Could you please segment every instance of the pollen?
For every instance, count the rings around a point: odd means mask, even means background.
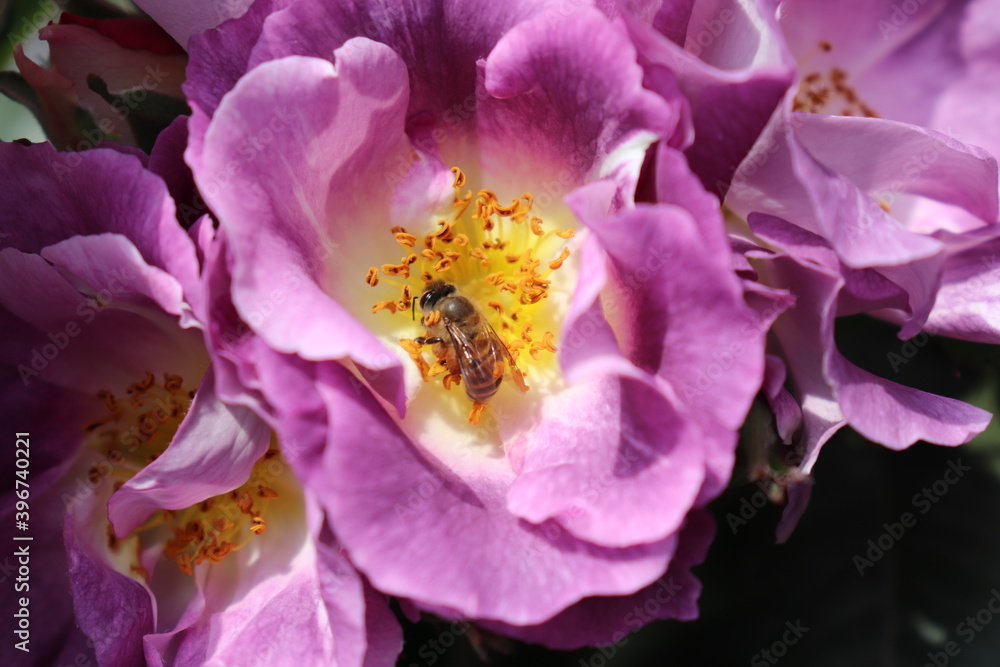
[[[826,113],[846,116],[879,117],[878,113],[864,101],[858,91],[848,82],[849,74],[836,66],[827,71],[813,71],[805,75],[802,79],[793,104],[793,111],[816,113]],[[830,53],[834,47],[828,42],[822,41],[817,44],[817,50],[805,57],[800,64],[804,67],[807,61],[819,52]]]
[[[262,456],[255,465],[249,480],[237,489],[206,500],[184,510],[162,512],[148,521],[139,531],[148,531],[159,526],[166,526],[171,533],[164,550],[164,557],[174,562],[181,572],[192,575],[194,567],[204,562],[217,563],[245,546],[254,538],[265,534],[269,525],[263,515],[272,503],[279,501],[280,494],[264,482],[270,475],[273,464],[263,465],[280,456],[280,451],[272,449]]]
[[[87,480],[93,489],[106,482],[116,492],[148,464],[156,460],[168,447],[189,409],[195,394],[181,375],[168,373],[159,376],[148,370],[140,379],[126,386],[123,399],[107,388],[96,393],[96,398],[105,415],[84,425],[83,430],[89,434],[87,451],[98,456],[87,468]],[[195,567],[204,561],[218,563],[227,555],[242,547],[252,536],[264,534],[267,525],[262,516],[267,506],[278,500],[279,494],[263,474],[260,464],[279,456],[281,452],[271,449],[259,460],[249,480],[240,489],[208,499],[184,510],[160,510],[125,538],[117,538],[111,525],[107,524],[107,548],[113,552],[122,551],[126,544],[134,546],[135,554],[129,570],[137,577],[148,578],[148,574],[139,562],[145,545],[166,540],[161,553],[183,573],[192,575]]]
[[[434,310],[424,316],[423,321],[424,326],[429,328],[436,326],[440,322],[441,318],[440,310]]]
[[[472,409],[468,417],[468,423],[474,425],[478,425],[482,414],[486,408],[486,404],[476,401],[473,405]]]
[[[411,234],[409,234],[404,231],[399,231],[401,232],[396,232],[394,236],[396,241],[400,244],[404,246],[410,247],[414,247],[416,243],[416,237]]]
[[[125,387],[125,398],[120,399],[109,389],[98,390],[96,398],[106,414],[84,425],[82,431],[92,435],[93,441],[108,459],[96,467],[99,473],[107,469],[106,463],[111,463],[113,468],[125,467],[135,472],[161,453],[169,442],[187,411],[193,397],[193,391],[185,391],[183,377],[163,372],[161,383],[152,371],[146,371],[142,379]]]
[[[551,364],[557,349],[551,324],[532,343],[531,332],[535,321],[554,322],[559,320],[546,311],[553,284],[553,275],[563,268],[572,255],[567,242],[575,236],[575,229],[551,226],[535,208],[535,198],[529,191],[504,202],[488,188],[466,189],[467,177],[461,169],[454,167],[452,206],[447,216],[430,218],[426,234],[393,226],[389,232],[398,244],[415,249],[408,258],[397,264],[388,263],[369,268],[364,280],[368,285],[391,292],[373,304],[371,312],[381,318],[414,308],[430,281],[441,280],[454,285],[457,291],[472,301],[517,362],[497,364],[517,389],[527,390],[522,365]],[[449,340],[440,331],[441,313],[436,310],[426,313],[415,323],[413,337],[399,338],[399,343],[417,367],[424,382],[439,383],[446,391],[459,387],[463,378]],[[475,402],[468,422],[476,425],[487,404]],[[421,345],[416,338],[427,336],[432,344]],[[522,347],[529,352],[524,356],[517,354]]]

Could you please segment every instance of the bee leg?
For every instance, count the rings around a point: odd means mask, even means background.
[[[436,344],[443,343],[443,339],[439,337],[418,337],[413,340],[419,345],[431,345]]]

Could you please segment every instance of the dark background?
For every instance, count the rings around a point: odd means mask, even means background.
[[[695,570],[704,585],[700,619],[690,622],[659,621],[641,629],[619,647],[605,649],[562,652],[491,636],[480,636],[485,663],[466,635],[442,654],[419,649],[448,631],[449,624],[428,618],[416,624],[404,621],[405,647],[399,666],[519,665],[586,666],[674,665],[893,666],[1000,666],[1000,614],[982,611],[989,622],[960,634],[959,624],[985,609],[996,587],[1000,601],[1000,425],[995,422],[970,445],[952,449],[920,443],[904,452],[892,452],[845,429],[826,445],[815,468],[815,484],[810,504],[798,527],[785,545],[775,545],[774,532],[782,509],[768,504],[735,532],[726,520],[759,491],[739,467],[729,490],[711,505],[719,530],[706,562]],[[929,337],[905,351],[894,326],[859,316],[838,320],[837,340],[842,353],[865,369],[906,385],[960,398],[997,413],[1000,348]],[[854,558],[865,553],[905,511],[914,515],[916,522],[860,577]],[[942,479],[951,462],[972,467],[923,514],[926,505],[914,505],[913,497]],[[796,622],[807,631],[778,658],[762,655]],[[943,653],[948,640],[956,643],[957,655]],[[900,355],[893,370],[889,353]]]

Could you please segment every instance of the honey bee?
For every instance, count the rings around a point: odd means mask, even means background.
[[[516,366],[511,352],[472,301],[459,293],[455,286],[442,280],[435,280],[427,284],[419,300],[420,309],[425,315],[424,323],[429,336],[416,338],[415,342],[420,345],[441,345],[445,348],[438,356],[443,359],[453,374],[456,367],[465,383],[467,397],[478,406],[484,404],[496,394],[506,371],[510,372],[516,385],[523,391],[527,390],[523,377]],[[441,315],[436,320],[427,316],[436,310]]]

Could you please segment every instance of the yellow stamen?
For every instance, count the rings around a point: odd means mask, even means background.
[[[402,338],[398,341],[401,346],[411,355],[421,355],[421,346],[417,344],[415,340]]]
[[[547,330],[537,342],[532,340],[533,320],[541,314],[553,284],[552,273],[564,268],[572,253],[562,240],[574,237],[574,229],[554,229],[532,210],[535,202],[531,192],[502,204],[490,189],[465,190],[466,176],[460,169],[454,168],[452,211],[445,217],[434,219],[431,230],[423,235],[411,233],[400,227],[390,229],[396,242],[416,249],[412,255],[399,264],[384,264],[378,272],[372,267],[366,276],[367,284],[374,285],[393,277],[406,278],[396,288],[395,299],[377,302],[371,311],[387,310],[394,313],[411,309],[431,281],[443,279],[473,301],[507,348],[514,363],[499,354],[491,362],[493,372],[511,379],[511,385],[526,392],[525,373],[517,365],[519,358],[528,364],[541,363],[543,357],[556,351],[553,334]],[[449,390],[459,385],[463,379],[451,338],[439,329],[442,319],[440,310],[423,313],[419,323],[426,330],[412,335],[442,337],[441,342],[424,347],[411,338],[400,338],[399,343],[416,365],[425,383],[441,377],[441,386]],[[470,423],[476,423],[486,405],[473,406]],[[432,355],[425,355],[428,346]]]
[[[569,257],[570,252],[568,248],[564,248],[563,250],[557,258],[549,263],[549,270],[556,270],[560,268],[565,260]]]
[[[486,404],[476,401],[475,401],[468,417],[468,423],[474,425],[478,425],[482,414],[486,407]]]
[[[158,511],[126,538],[117,538],[110,523],[106,524],[108,549],[119,552],[125,543],[133,545],[136,553],[128,571],[135,576],[148,579],[149,575],[140,563],[140,555],[148,552],[142,545],[150,540],[163,540],[163,532],[169,535],[162,549],[163,556],[177,566],[184,574],[193,574],[195,566],[203,562],[217,562],[240,547],[253,535],[263,534],[267,528],[262,513],[270,503],[279,501],[279,493],[258,474],[256,465],[254,473],[244,486],[230,493],[207,499],[186,509]],[[88,449],[105,457],[87,468],[87,477],[93,486],[106,483],[115,492],[145,466],[157,459],[169,445],[190,406],[195,391],[185,388],[183,376],[170,373],[162,373],[163,383],[157,382],[155,373],[145,372],[141,380],[126,386],[127,402],[119,401],[109,389],[102,390],[96,394],[107,415],[88,424],[85,429],[89,434]],[[271,448],[260,461],[270,461],[280,454]]]
[[[405,310],[410,308],[412,302],[412,298],[410,289],[410,285],[403,285],[402,290],[401,297],[398,303],[399,310]]]
[[[387,264],[382,265],[381,270],[383,274],[390,276],[398,276],[409,277],[410,273],[409,268],[409,263],[404,261],[402,264],[395,265]]]
[[[816,113],[828,113],[833,108],[839,108],[839,114],[845,116],[861,116],[877,118],[879,114],[864,102],[857,90],[848,81],[848,73],[839,68],[835,67],[826,72],[813,71],[806,75],[802,79],[793,104],[793,111]],[[819,51],[828,52],[832,50],[832,45],[828,42],[819,42]],[[814,51],[802,59],[803,66],[819,52]]]
[[[395,237],[396,241],[402,245],[410,247],[414,247],[416,243],[416,237],[403,231],[395,233]]]
[[[429,328],[433,327],[439,323],[441,319],[441,314],[439,310],[434,310],[424,316],[423,321],[425,327]]]

